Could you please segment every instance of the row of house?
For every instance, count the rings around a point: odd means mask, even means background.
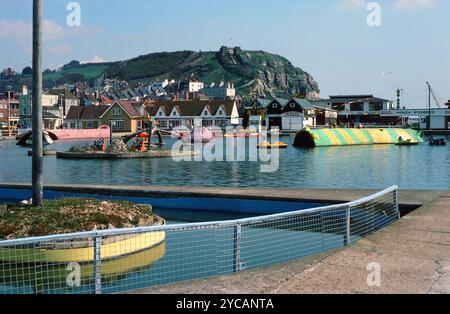
[[[13,128],[18,125],[19,121],[19,102],[18,98],[14,97],[13,98],[9,97],[0,97],[0,127],[8,127],[8,126]]]
[[[102,95],[114,100],[132,100],[136,101],[143,100],[148,100],[165,101],[170,100],[179,101],[221,99],[231,99],[236,97],[236,91],[233,82],[224,83],[223,81],[218,84],[212,83],[208,85],[200,81],[193,79],[176,81],[167,79],[136,87],[131,87],[125,81],[109,80],[102,77],[97,80],[94,87],[90,87],[80,83],[76,88],[80,94],[95,95],[97,98]]]
[[[219,100],[199,101],[181,102],[165,101],[153,103],[142,102],[124,101],[114,101],[111,105],[87,106],[72,106],[67,115],[64,122],[64,128],[71,129],[81,128],[86,129],[94,129],[104,125],[111,126],[114,132],[133,132],[148,129],[151,120],[155,120],[161,129],[166,130],[170,130],[177,127],[183,127],[188,128],[200,126],[225,128],[229,126],[238,125],[241,123],[236,100]]]

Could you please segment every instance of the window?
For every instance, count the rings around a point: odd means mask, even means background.
[[[219,115],[223,115],[223,111],[221,110],[219,110]]]
[[[0,118],[3,118],[4,116],[4,114],[2,113],[0,113]]]
[[[164,115],[163,114],[160,110],[159,115],[160,116]]]
[[[214,125],[214,121],[210,119],[203,119],[202,122],[202,126],[205,127],[209,127]]]
[[[125,128],[124,124],[124,120],[111,120],[110,123],[111,126],[112,124],[112,130],[115,131],[123,131]]]
[[[86,124],[86,128],[88,129],[92,129],[93,127],[93,121],[87,121]]]
[[[163,120],[159,120],[159,124],[160,128],[167,128],[167,121]]]
[[[175,111],[171,114],[174,116],[178,115],[177,114],[177,112]]]
[[[364,106],[362,102],[358,102],[350,104],[350,111],[364,111]]]
[[[335,103],[331,105],[331,108],[334,110],[341,111],[345,111],[345,104],[343,103]]]
[[[120,108],[113,108],[112,111],[112,115],[117,116],[122,115],[122,109]]]
[[[169,127],[172,128],[180,127],[181,125],[181,121],[179,120],[170,120],[169,123]]]
[[[208,111],[205,110],[204,113],[205,117],[206,116],[208,115]]]
[[[290,108],[295,108],[295,103],[291,103],[290,106]]]
[[[77,128],[77,124],[75,123],[70,123],[70,128],[72,129],[76,129]]]
[[[229,124],[228,125],[228,120],[224,119],[219,119],[215,121],[215,125],[221,128],[224,128],[228,126]]]
[[[383,103],[381,102],[370,102],[369,105],[369,110],[372,111],[379,111],[383,110]]]
[[[277,104],[275,102],[272,106],[272,108],[277,108]]]

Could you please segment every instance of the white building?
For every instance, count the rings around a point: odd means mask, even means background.
[[[175,82],[175,80],[170,80],[166,79],[163,81],[154,82],[150,87],[156,89],[161,90],[168,86],[168,85],[176,83]]]
[[[222,81],[219,85],[215,85],[213,82],[210,86],[203,88],[202,92],[203,92],[209,97],[213,99],[225,99],[230,98],[232,99],[236,97],[236,91],[234,85],[234,83],[229,82],[226,84]]]
[[[225,128],[228,126],[237,125],[240,123],[239,114],[235,100],[213,100],[211,101],[196,101],[182,102],[178,101],[164,102],[160,102],[152,105],[146,108],[148,114],[158,122],[161,129],[168,130],[178,127],[185,127],[189,128],[194,126],[213,127]]]
[[[197,93],[204,88],[204,84],[203,82],[195,81],[189,81],[189,85],[188,89],[189,93]]]

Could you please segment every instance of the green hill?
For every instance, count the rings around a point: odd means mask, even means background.
[[[115,78],[129,81],[133,86],[142,83],[150,83],[158,80],[167,79],[180,80],[194,78],[204,82],[207,84],[231,81],[235,84],[238,95],[247,96],[287,97],[302,91],[319,92],[319,87],[311,75],[299,68],[293,66],[290,61],[283,57],[262,51],[244,51],[239,48],[231,48],[223,47],[217,52],[201,52],[187,51],[152,53],[128,60],[110,63],[81,64],[77,61],[73,61],[56,71],[44,71],[44,84],[46,88],[66,83],[74,83],[80,81],[92,81],[104,74],[108,78]]]

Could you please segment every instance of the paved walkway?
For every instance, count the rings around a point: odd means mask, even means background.
[[[315,256],[287,264],[244,272],[238,274],[143,290],[136,293],[256,293],[413,293],[450,293],[450,192],[445,192],[438,198],[403,218],[398,222],[346,249]],[[368,270],[367,265],[374,262],[379,263],[381,267],[381,287],[371,287],[367,285]]]
[[[140,196],[165,197],[169,198],[178,197],[221,197],[239,199],[275,200],[290,201],[300,201],[329,204],[338,203],[343,203],[359,199],[373,194],[380,191],[380,189],[376,190],[364,189],[300,189],[278,188],[250,188],[200,187],[178,186],[138,186],[80,185],[60,184],[56,185],[46,184],[45,189],[57,191],[80,193],[87,193],[124,196]],[[416,208],[430,202],[446,192],[444,191],[422,190],[401,190],[399,194],[399,202],[401,207],[409,208],[410,207]],[[13,188],[31,189],[31,185],[18,183],[0,183],[0,188]]]

